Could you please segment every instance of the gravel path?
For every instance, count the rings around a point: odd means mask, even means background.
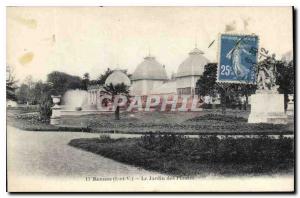
[[[7,147],[8,173],[27,176],[45,176],[78,177],[96,176],[99,177],[121,176],[148,175],[160,175],[157,173],[151,172],[138,168],[120,163],[110,159],[88,152],[72,147],[67,145],[70,140],[75,138],[90,137],[99,137],[99,134],[95,134],[72,132],[38,132],[24,131],[8,126],[7,129]],[[117,137],[121,135],[111,135]]]

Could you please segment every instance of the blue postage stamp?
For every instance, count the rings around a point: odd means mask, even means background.
[[[258,40],[258,36],[254,35],[239,35],[221,34],[220,42],[219,59],[217,78],[217,82],[230,83],[237,83],[256,84],[256,71],[255,67],[257,62]]]

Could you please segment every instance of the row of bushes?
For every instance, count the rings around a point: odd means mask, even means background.
[[[100,138],[84,139],[75,139],[70,141],[69,145],[83,149],[124,163],[141,167],[149,170],[153,170],[169,174],[182,175],[207,174],[235,175],[252,174],[263,174],[287,172],[293,171],[294,163],[294,138],[281,137],[277,139],[271,137],[263,136],[256,138],[245,138],[247,137],[238,138],[226,137],[220,138],[216,136],[202,136],[198,138],[190,138],[180,135],[166,135],[148,134],[140,138],[126,139],[112,139],[108,136],[104,136]]]
[[[264,161],[267,163],[283,163],[293,159],[294,153],[293,139],[281,136],[277,139],[273,137],[265,136],[261,136],[258,138],[251,138],[247,137],[237,138],[223,136],[222,138],[215,136],[202,136],[192,139],[182,135],[168,134],[169,135],[157,134],[150,134],[141,137],[141,141],[139,141],[139,146],[149,150],[152,150],[161,153],[168,153],[169,155],[180,154],[180,157],[188,156],[192,161],[211,162],[221,162],[252,163],[256,163],[260,161]]]
[[[186,120],[188,121],[192,121],[196,122],[201,121],[206,121],[210,120],[226,122],[247,122],[247,119],[246,118],[238,117],[228,115],[224,116],[226,115],[212,114],[208,114],[204,115],[192,118],[193,119]]]
[[[207,122],[203,123],[187,124],[153,124],[149,123],[139,124],[130,124],[132,125],[127,124],[117,125],[119,124],[111,125],[96,125],[98,126],[87,124],[90,126],[101,131],[109,132],[110,131],[128,131],[128,133],[134,132],[137,133],[151,132],[160,133],[170,133],[179,132],[188,133],[190,132],[208,134],[206,133],[231,134],[263,134],[261,133],[270,134],[293,134],[293,131],[289,130],[286,125],[264,124],[253,124],[243,123],[245,124],[237,123],[233,123],[233,124],[207,121]]]

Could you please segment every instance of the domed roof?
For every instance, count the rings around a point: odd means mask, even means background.
[[[189,57],[184,60],[179,66],[178,68],[176,77],[193,76],[197,76],[202,75],[204,71],[204,66],[210,61],[204,56],[202,55],[205,53],[197,48],[195,48],[189,53]]]
[[[145,57],[143,62],[138,65],[134,72],[132,76],[132,80],[166,80],[168,79],[164,66],[162,65],[157,61],[156,61],[155,57],[150,56],[146,56],[148,57]]]
[[[106,85],[108,85],[112,83],[114,85],[120,84],[124,83],[125,85],[130,86],[131,84],[130,80],[126,74],[120,70],[114,70],[113,73],[110,74],[107,78],[105,82]]]

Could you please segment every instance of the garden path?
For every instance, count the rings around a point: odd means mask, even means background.
[[[7,128],[7,148],[8,174],[9,172],[20,175],[56,177],[56,176],[67,177],[85,177],[89,176],[104,177],[118,176],[151,175],[160,175],[157,173],[151,172],[135,167],[120,163],[110,159],[88,152],[69,146],[68,143],[71,139],[78,138],[86,138],[99,137],[99,134],[84,133],[78,132],[41,132],[25,131],[9,126]],[[111,135],[117,137],[123,135]]]

